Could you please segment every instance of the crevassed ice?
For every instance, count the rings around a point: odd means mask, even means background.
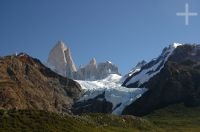
[[[82,101],[86,100],[91,99],[104,92],[105,92],[105,99],[113,104],[112,111],[113,114],[120,115],[125,107],[130,104],[138,98],[145,92],[148,90],[144,88],[128,88],[121,86],[120,80],[121,78],[122,77],[116,74],[111,74],[111,75],[104,79],[96,81],[79,81],[77,80],[85,91],[86,91],[84,95],[79,101]],[[120,104],[122,105],[119,105]],[[116,107],[117,106],[119,107]]]

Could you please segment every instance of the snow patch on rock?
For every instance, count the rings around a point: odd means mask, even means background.
[[[125,84],[125,86],[127,86],[131,84],[138,83],[138,87],[145,83],[145,82],[149,81],[150,77],[151,78],[160,72],[160,71],[164,66],[165,63],[172,54],[175,49],[179,46],[183,44],[175,43],[173,43],[173,44],[169,46],[170,47],[164,49],[162,53],[158,58],[154,59],[148,63],[144,65],[141,67],[137,67],[128,74],[129,77],[133,75],[134,76],[132,78],[128,80]],[[134,75],[133,74],[137,72],[138,73]]]

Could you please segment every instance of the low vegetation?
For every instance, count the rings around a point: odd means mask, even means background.
[[[186,107],[182,104],[175,104],[177,105],[172,105],[167,107],[163,109],[158,110],[152,113],[145,117],[143,118],[150,121],[155,125],[164,131],[169,132],[200,132],[200,107]]]
[[[5,132],[13,131],[17,132],[17,131],[21,132],[22,131],[48,131],[57,132],[61,131],[80,132],[103,132],[113,132],[120,131],[118,132],[141,131],[156,131],[155,127],[148,121],[144,119],[138,118],[136,118],[132,116],[120,116],[122,117],[117,116],[101,114],[91,114],[79,116],[62,115],[60,114],[51,113],[42,111],[28,110],[1,110],[0,113],[0,131],[7,131]]]
[[[181,103],[177,105],[173,105],[163,109],[158,110],[146,116],[141,118],[132,116],[117,116],[106,114],[85,114],[78,116],[66,115],[34,110],[0,110],[0,131],[11,132],[16,131],[14,132],[20,131],[18,132],[25,131],[38,131],[36,132],[43,131],[58,132],[62,131],[79,132],[112,132],[147,132],[145,131],[152,132],[169,132],[167,131],[174,132],[200,132],[200,107],[190,108],[186,108]]]

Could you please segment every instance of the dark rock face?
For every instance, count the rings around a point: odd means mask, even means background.
[[[7,56],[0,59],[0,99],[0,109],[33,109],[49,111],[54,112],[70,112],[71,105],[82,95],[82,91],[80,85],[76,82],[70,79],[61,76],[52,71],[48,68],[43,65],[39,60],[31,57],[26,54],[22,53],[17,56]]]
[[[123,114],[130,114],[140,116],[142,116],[149,113],[156,109],[164,107],[168,105],[182,102],[187,106],[193,107],[198,106],[200,105],[200,46],[198,45],[184,45],[176,48],[174,52],[165,64],[163,69],[156,75],[150,79],[147,83],[143,84],[143,86],[149,88],[147,92],[142,95],[143,96],[128,106],[124,109]]]
[[[105,92],[101,94],[92,99],[91,99],[84,101],[76,102],[73,106],[72,111],[74,114],[89,113],[110,113],[112,112],[112,108],[113,106],[111,102],[106,101],[105,96]]]

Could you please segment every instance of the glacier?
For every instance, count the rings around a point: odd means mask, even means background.
[[[112,110],[112,114],[119,115],[120,115],[125,107],[130,104],[137,99],[145,92],[148,90],[145,88],[127,88],[120,85],[122,85],[120,80],[122,79],[122,76],[115,74],[110,74],[109,76],[104,79],[100,80],[92,81],[88,81],[76,80],[81,86],[85,91],[84,95],[79,99],[79,102],[88,100],[94,98],[99,95],[103,93],[105,93],[105,97],[106,101],[111,102],[113,105]]]

